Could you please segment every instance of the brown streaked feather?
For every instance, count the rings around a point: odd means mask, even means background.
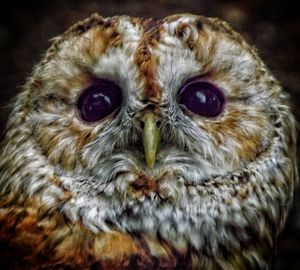
[[[157,64],[158,59],[153,56],[150,51],[150,48],[155,48],[160,37],[160,29],[159,25],[163,24],[161,20],[151,19],[145,19],[141,21],[141,22],[144,29],[144,33],[137,50],[136,57],[136,63],[139,68],[141,79],[145,82],[144,101],[150,101],[154,103],[158,103],[160,99],[161,95],[161,91],[159,87],[155,81],[155,72]]]

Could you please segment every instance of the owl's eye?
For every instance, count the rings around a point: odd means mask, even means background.
[[[179,92],[179,104],[196,114],[207,117],[215,117],[219,115],[223,112],[225,103],[225,98],[221,90],[214,85],[208,82],[200,80],[199,78],[190,80],[182,86]]]
[[[118,108],[119,108],[122,101],[122,96],[121,89],[118,85],[111,81],[104,79],[97,79],[97,81],[82,92],[78,99],[77,104],[77,109],[79,116],[83,121],[91,123],[96,122],[104,118],[109,115],[113,112]]]

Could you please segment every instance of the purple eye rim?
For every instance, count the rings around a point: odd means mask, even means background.
[[[210,120],[214,120],[219,118],[223,116],[225,112],[225,110],[227,103],[227,99],[222,88],[218,86],[213,82],[209,79],[205,78],[207,77],[203,75],[197,75],[187,80],[181,85],[177,94],[177,103],[182,110],[187,114],[192,117],[196,116],[194,117],[200,118],[198,117],[205,118]],[[220,113],[215,116],[207,116],[196,113],[191,110],[184,104],[180,103],[181,96],[183,92],[187,89],[187,87],[193,84],[198,82],[201,83],[205,83],[213,87],[215,92],[218,97],[222,101],[222,105],[220,109]]]
[[[119,86],[119,84],[114,81],[110,79],[105,78],[101,78],[97,77],[99,78],[94,78],[90,79],[89,83],[84,86],[76,95],[76,99],[74,105],[75,117],[81,122],[86,125],[91,126],[95,126],[102,122],[104,122],[109,119],[113,116],[118,114],[121,110],[124,103],[123,89]],[[78,106],[80,98],[89,88],[96,87],[97,85],[101,85],[103,82],[108,83],[112,85],[117,88],[120,92],[121,97],[121,101],[118,107],[110,113],[104,117],[98,120],[94,121],[86,121],[82,116],[82,114]]]

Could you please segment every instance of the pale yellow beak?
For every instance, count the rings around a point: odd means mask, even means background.
[[[148,166],[148,167],[153,168],[155,163],[156,157],[160,142],[160,131],[158,127],[158,117],[155,113],[151,112],[145,112],[145,113],[141,119],[143,123],[143,132],[142,139],[144,150],[146,162]]]

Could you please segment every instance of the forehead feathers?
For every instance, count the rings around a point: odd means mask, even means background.
[[[54,42],[52,46],[48,51],[40,67],[39,75],[44,82],[61,82],[69,87],[71,83],[82,80],[84,86],[85,80],[90,75],[112,78],[119,83],[126,83],[126,75],[130,74],[144,84],[142,85],[128,85],[136,91],[142,90],[141,98],[155,102],[160,102],[164,97],[165,88],[171,83],[163,80],[177,80],[181,83],[193,75],[206,75],[215,80],[229,81],[231,77],[243,84],[253,80],[259,81],[255,76],[254,70],[263,66],[252,49],[247,45],[241,37],[230,29],[224,22],[199,16],[186,14],[167,17],[162,20],[134,18],[124,16],[108,18],[103,18],[98,15],[94,15],[84,21],[80,22],[72,27]],[[233,87],[223,87],[227,89],[232,89],[233,95],[238,86]],[[167,68],[170,76],[163,76]],[[257,92],[258,87],[251,90]]]

